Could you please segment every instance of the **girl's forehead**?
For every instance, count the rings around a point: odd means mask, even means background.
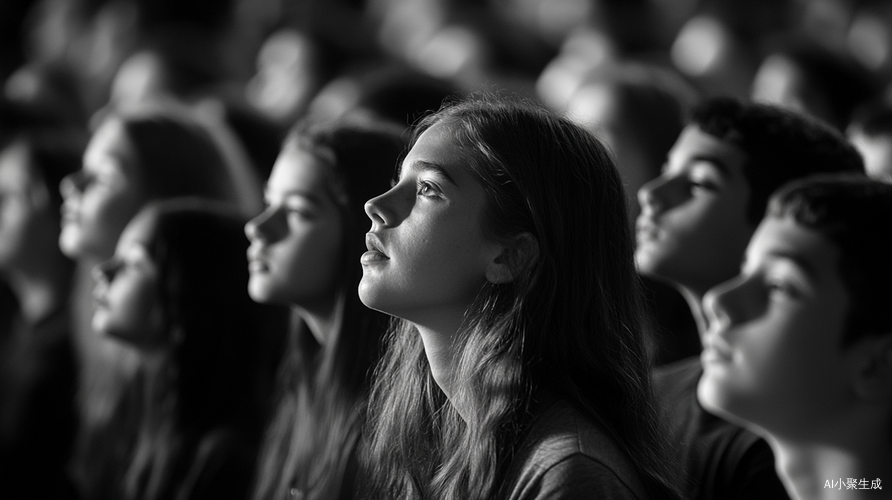
[[[127,225],[119,238],[118,247],[120,248],[136,244],[147,247],[155,235],[157,226],[158,216],[157,211],[147,208],[136,215]]]
[[[116,166],[124,171],[135,168],[138,163],[135,146],[122,121],[116,118],[110,118],[105,121],[96,131],[91,138],[84,155],[84,167],[92,167],[103,164],[112,164],[108,167]]]

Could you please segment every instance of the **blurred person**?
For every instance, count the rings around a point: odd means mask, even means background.
[[[61,197],[56,187],[62,178],[78,168],[84,144],[82,135],[55,122],[44,121],[33,109],[4,101],[0,116],[0,218],[0,279],[12,294],[1,305],[4,324],[0,328],[0,496],[11,499],[38,498],[77,498],[66,469],[73,449],[78,422],[75,398],[78,372],[67,305],[74,265],[58,248]]]
[[[630,62],[617,62],[604,65],[587,73],[573,92],[562,111],[565,116],[590,129],[611,149],[617,160],[617,165],[628,192],[630,215],[633,223],[639,212],[636,196],[640,187],[658,175],[668,152],[684,126],[688,112],[697,100],[697,91],[673,70],[653,64]]]
[[[368,450],[362,463],[374,498],[675,498],[674,479],[658,429],[651,393],[645,329],[642,324],[632,246],[621,180],[605,147],[589,132],[529,101],[484,95],[457,102],[427,117],[415,127],[414,140],[392,188],[367,202],[366,211],[371,222],[359,291],[364,305],[395,316],[371,397]]]
[[[198,196],[234,204],[247,215],[259,202],[242,204],[242,200],[252,196],[252,189],[238,183],[232,169],[242,169],[242,175],[253,175],[244,166],[228,162],[225,153],[205,126],[188,111],[168,103],[153,103],[114,112],[104,116],[87,145],[81,169],[63,179],[60,187],[64,200],[59,245],[63,252],[79,263],[71,296],[76,343],[82,367],[80,398],[83,424],[76,467],[78,480],[86,491],[103,487],[100,462],[90,458],[94,453],[105,457],[108,447],[119,446],[112,437],[116,432],[110,427],[131,425],[139,402],[120,397],[121,388],[133,373],[138,361],[132,351],[94,334],[90,325],[95,305],[90,298],[94,283],[90,271],[95,264],[111,257],[122,230],[134,215],[149,201],[184,196]]]
[[[231,73],[225,62],[225,56],[215,42],[175,27],[159,30],[139,43],[136,49],[124,60],[115,74],[111,86],[109,102],[94,116],[95,120],[116,109],[137,106],[160,101],[172,101],[179,105],[193,109],[195,114],[217,138],[218,143],[234,161],[250,165],[256,177],[264,179],[268,176],[286,129],[253,106],[245,96],[243,86]],[[252,179],[241,179],[250,185]],[[251,207],[252,213],[261,207]],[[258,198],[261,187],[257,185]]]
[[[864,157],[865,167],[867,174],[873,177],[892,181],[892,105],[886,100],[871,102],[860,107],[854,115],[846,131],[848,137]]]
[[[678,30],[668,49],[672,63],[683,74],[692,80],[705,96],[731,95],[741,99],[749,96],[751,85],[764,54],[765,45],[778,36],[787,32],[795,26],[797,1],[787,0],[756,0],[748,2],[741,2],[734,0],[709,0],[696,3],[696,7],[689,17]]]
[[[362,274],[359,258],[366,251],[365,236],[368,227],[363,209],[366,200],[388,188],[396,164],[405,147],[401,126],[346,116],[334,122],[318,123],[304,120],[293,127],[265,187],[267,208],[244,227],[252,245],[248,249],[250,276],[248,291],[257,302],[284,304],[292,307],[299,323],[291,335],[281,371],[276,414],[268,429],[261,458],[257,467],[256,499],[300,498],[305,499],[360,499],[362,493],[356,490],[357,448],[363,424],[371,376],[381,351],[381,339],[386,327],[386,316],[364,307],[355,292]]]
[[[312,99],[337,73],[340,65],[338,59],[325,42],[307,31],[294,28],[281,28],[267,36],[256,57],[256,72],[246,84],[245,93],[247,101],[262,113],[281,125],[293,123],[305,114]]]
[[[659,175],[667,154],[684,126],[687,115],[696,98],[696,91],[675,72],[653,64],[635,63],[616,63],[604,65],[586,75],[568,101],[564,115],[585,126],[603,140],[616,157],[617,166],[623,179],[630,210],[630,226],[634,225],[640,210],[635,197],[641,186]],[[654,314],[658,333],[658,343],[655,364],[663,364],[699,353],[700,343],[695,322],[683,298],[674,288],[648,277],[642,277],[648,304]]]
[[[892,467],[892,320],[889,310],[892,242],[892,184],[864,177],[822,176],[790,183],[772,197],[766,215],[750,240],[740,274],[708,291],[703,303],[711,324],[705,335],[704,370],[696,391],[704,407],[743,425],[766,438],[777,456],[777,471],[793,499],[892,499],[887,480]]]
[[[823,172],[851,172],[863,174],[863,162],[857,150],[834,128],[813,118],[776,106],[757,104],[726,97],[709,98],[697,105],[670,153],[660,176],[644,185],[638,193],[642,209],[638,219],[636,260],[639,272],[675,286],[687,300],[702,335],[707,330],[701,300],[710,288],[737,274],[747,244],[764,212],[770,193],[788,181]],[[682,443],[682,459],[689,478],[686,493],[692,498],[786,498],[785,492],[776,475],[771,450],[765,442],[752,433],[705,411],[696,400],[696,386],[703,370],[698,356],[660,367],[656,372],[656,384],[674,442]]]
[[[281,348],[277,342],[284,334],[288,311],[254,303],[247,293],[248,273],[243,264],[248,244],[242,229],[246,218],[231,205],[196,199],[174,200],[149,203],[129,222],[116,245],[114,256],[95,267],[97,307],[92,319],[94,331],[135,351],[139,362],[137,376],[126,389],[143,400],[134,430],[114,436],[117,440],[133,442],[128,454],[114,457],[117,470],[109,479],[113,499],[185,499],[248,498],[260,438],[270,405],[275,367],[271,353]]]
[[[447,98],[459,95],[459,89],[446,80],[428,75],[400,64],[389,63],[373,64],[369,66],[364,65],[334,79],[322,88],[309,105],[308,116],[313,119],[322,120],[332,120],[344,115],[363,113],[375,119],[383,119],[405,128],[411,125],[426,114],[436,111]]]
[[[860,106],[878,96],[879,87],[872,74],[845,53],[839,52],[823,47],[817,42],[788,42],[772,50],[765,56],[753,78],[750,96],[755,101],[785,106],[798,111],[810,114],[831,124],[840,130],[845,130],[854,111]]]

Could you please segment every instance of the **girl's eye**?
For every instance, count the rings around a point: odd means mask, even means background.
[[[706,190],[713,191],[717,189],[717,184],[707,179],[693,178],[688,179],[688,186],[690,190]]]
[[[417,194],[421,196],[430,197],[435,197],[439,196],[440,192],[431,182],[419,180],[417,187]]]
[[[767,280],[766,287],[770,295],[775,296],[775,295],[783,297],[796,297],[798,293],[797,289],[788,282],[781,280]]]

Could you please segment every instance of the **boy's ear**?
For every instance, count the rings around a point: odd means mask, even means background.
[[[503,284],[513,282],[515,278],[521,274],[535,263],[539,256],[538,242],[530,233],[524,232],[512,238],[509,243],[501,245],[502,251],[491,260],[485,274],[488,282],[495,284]]]
[[[892,332],[867,338],[862,340],[862,345],[853,348],[863,350],[859,358],[855,380],[855,390],[860,397],[869,400],[877,399],[889,401],[892,396]]]

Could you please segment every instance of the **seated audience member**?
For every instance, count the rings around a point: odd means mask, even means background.
[[[685,124],[685,118],[695,100],[695,91],[674,72],[653,64],[616,63],[593,70],[582,79],[578,87],[571,95],[563,115],[587,127],[606,143],[615,156],[617,166],[622,177],[630,207],[630,225],[634,225],[639,212],[636,196],[640,187],[660,174],[660,166]],[[700,343],[696,325],[683,297],[673,287],[643,275],[643,287],[657,327],[658,345],[654,363],[659,365],[685,358],[700,352]]]
[[[547,499],[605,498],[642,500],[677,498],[675,464],[666,458],[652,394],[650,366],[623,187],[612,157],[604,145],[586,130],[531,103],[483,95],[450,105],[420,121],[393,187],[365,204],[371,222],[358,296],[369,307],[395,316],[370,397],[367,451],[361,464],[373,490],[366,498]]]
[[[770,193],[789,180],[821,172],[864,172],[861,157],[839,132],[827,125],[795,112],[770,105],[746,103],[730,98],[711,98],[699,104],[670,152],[661,175],[643,186],[638,194],[642,210],[637,222],[637,261],[639,272],[674,285],[687,299],[702,334],[706,327],[700,301],[708,289],[736,275],[747,244],[763,213]],[[775,498],[786,496],[775,474],[771,451],[757,436],[704,411],[696,401],[696,384],[702,370],[697,356],[657,369],[657,392],[663,400],[673,440],[682,444],[682,459],[689,477],[687,494],[694,499]]]
[[[114,482],[104,479],[105,464],[114,468],[124,442],[114,437],[138,412],[139,401],[118,397],[120,390],[137,365],[133,351],[94,333],[90,326],[95,306],[92,294],[94,283],[90,271],[94,265],[111,257],[123,228],[142,207],[153,201],[184,196],[197,196],[237,205],[244,214],[252,213],[260,203],[260,189],[237,181],[236,171],[250,175],[249,167],[231,162],[212,135],[190,111],[169,103],[147,103],[125,109],[115,110],[104,116],[87,144],[81,169],[64,178],[60,186],[64,201],[59,245],[63,253],[77,262],[72,298],[73,332],[81,363],[79,397],[82,424],[74,468],[75,478],[85,498],[101,498],[103,489]]]
[[[892,297],[892,260],[892,185],[866,177],[820,176],[791,183],[773,196],[766,215],[749,244],[740,275],[708,291],[703,303],[711,324],[704,338],[703,373],[696,392],[703,406],[753,430],[767,439],[777,459],[777,471],[793,499],[892,499],[889,480],[892,469]]]
[[[762,61],[752,81],[751,98],[756,101],[784,106],[824,120],[841,131],[846,129],[854,111],[860,106],[874,98],[879,91],[879,86],[873,75],[854,59],[847,55],[811,42],[786,41],[768,54]]]
[[[74,265],[58,248],[61,197],[57,188],[60,179],[79,168],[83,145],[82,134],[60,128],[57,123],[48,123],[26,110],[14,118],[5,107],[2,116],[3,128],[9,127],[11,135],[1,132],[0,147],[0,288],[8,288],[7,300],[0,299],[0,412],[0,498],[72,498],[75,490],[65,470],[72,451],[78,423],[75,402],[77,370],[67,305]]]
[[[253,498],[260,500],[276,500],[289,495],[296,499],[355,499],[356,448],[360,439],[372,373],[378,360],[387,323],[386,316],[363,306],[356,292],[362,273],[360,258],[367,249],[365,236],[370,226],[364,212],[365,201],[389,187],[394,168],[406,146],[399,126],[345,117],[331,123],[299,122],[289,135],[266,185],[267,208],[245,226],[250,243],[248,293],[258,302],[290,305],[300,324],[291,333],[280,373],[275,415],[269,424],[258,464]]]
[[[260,438],[270,405],[275,367],[270,354],[285,332],[288,311],[252,302],[247,290],[249,276],[244,261],[248,245],[243,233],[244,219],[231,206],[193,199],[152,202],[129,223],[119,239],[114,256],[95,267],[97,308],[93,318],[93,330],[136,351],[139,362],[138,375],[126,389],[144,398],[134,433],[117,436],[120,440],[133,440],[132,450],[118,461],[114,498],[134,500],[248,498]]]
[[[864,157],[865,169],[869,176],[892,181],[892,105],[886,102],[880,102],[862,107],[854,116],[846,132],[848,137]]]

